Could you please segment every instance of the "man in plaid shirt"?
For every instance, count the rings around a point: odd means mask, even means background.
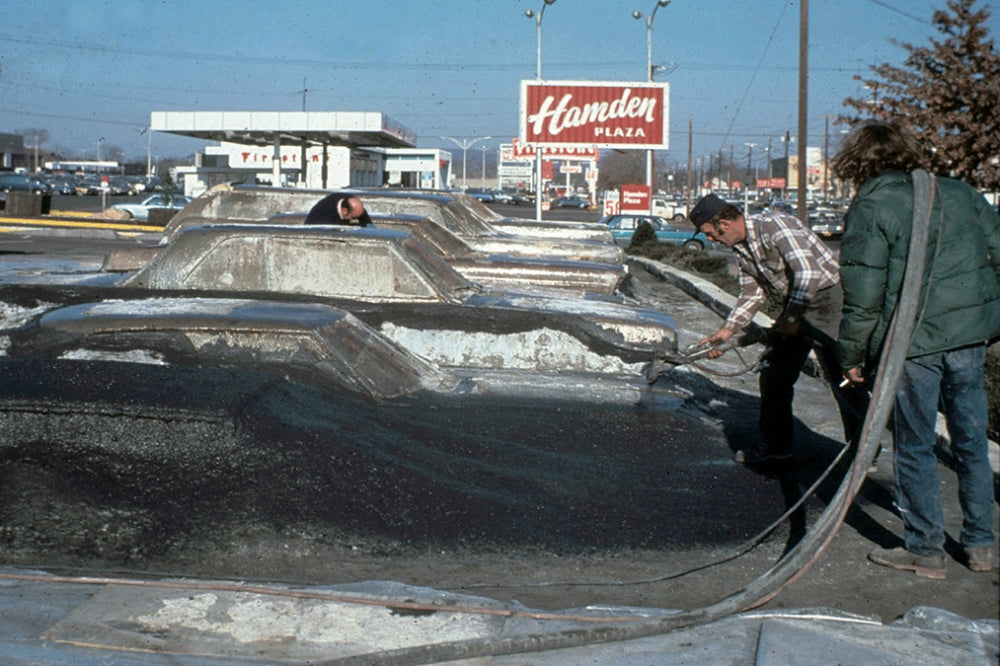
[[[736,304],[720,329],[700,342],[707,345],[720,344],[748,325],[767,300],[769,292],[783,300],[783,311],[776,321],[759,379],[761,406],[759,424],[762,440],[757,446],[736,452],[736,461],[754,464],[787,460],[792,456],[793,426],[792,402],[795,384],[810,351],[814,348],[840,407],[846,439],[851,445],[856,445],[867,404],[867,395],[862,388],[839,389],[835,384],[840,375],[836,345],[843,300],[837,262],[822,240],[795,217],[779,211],[768,211],[745,218],[739,208],[710,193],[699,201],[689,215],[695,226],[709,238],[732,249],[739,267],[740,293]],[[719,357],[723,351],[714,351],[709,357]]]

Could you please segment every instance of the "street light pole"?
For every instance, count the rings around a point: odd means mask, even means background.
[[[657,0],[649,16],[646,17],[647,47],[647,82],[653,82],[655,70],[652,60],[652,26],[657,10],[661,7],[666,7],[670,2],[670,0]],[[650,198],[649,203],[651,216],[653,212],[653,149],[647,149],[646,154],[646,184],[650,191]],[[638,10],[632,11],[632,18],[639,20],[645,16]]]
[[[486,178],[485,161],[485,157],[488,147],[484,145],[480,147],[482,152],[481,171],[481,186],[486,190]]]
[[[446,136],[440,136],[439,138],[452,141],[457,145],[462,148],[463,152],[462,167],[462,186],[463,192],[466,188],[466,150],[480,140],[488,140],[493,137],[488,136],[482,137],[465,138],[463,137],[461,141],[455,138]]]
[[[554,3],[557,0],[544,0],[543,4],[537,13],[530,9],[525,12],[526,17],[535,19],[536,29],[536,80],[541,82],[541,24],[546,7]],[[542,200],[543,178],[542,170],[543,164],[542,147],[535,145],[536,160],[535,215],[536,219],[542,220]]]

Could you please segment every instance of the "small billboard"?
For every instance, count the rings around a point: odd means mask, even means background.
[[[669,84],[652,82],[538,81],[524,80],[521,85],[519,136],[520,143],[541,146],[596,146],[600,148],[623,148],[668,149],[668,120]]]

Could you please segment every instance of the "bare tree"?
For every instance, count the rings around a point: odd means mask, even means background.
[[[629,151],[608,151],[600,161],[599,178],[597,186],[601,189],[618,189],[622,184],[645,183],[645,154],[641,151],[631,150]]]
[[[937,173],[947,173],[983,189],[1000,190],[1000,60],[985,24],[991,14],[988,8],[973,8],[978,0],[947,0],[947,11],[940,10],[933,13],[932,22],[943,37],[921,47],[906,43],[900,44],[909,54],[901,68],[885,63],[871,67],[874,78],[855,77],[872,93],[870,98],[848,98],[843,103],[862,113],[855,116],[841,116],[840,120],[854,123],[869,117],[903,122],[914,129],[928,148],[925,167]]]

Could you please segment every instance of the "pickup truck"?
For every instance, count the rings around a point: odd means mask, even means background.
[[[687,207],[686,202],[675,202],[660,198],[653,198],[653,214],[667,219],[679,222],[684,221],[687,217]]]

